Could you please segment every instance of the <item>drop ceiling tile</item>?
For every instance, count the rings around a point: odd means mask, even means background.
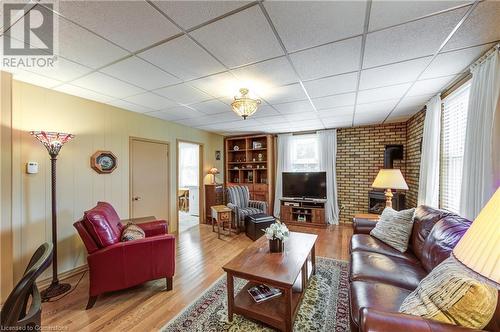
[[[59,1],[59,9],[62,15],[130,51],[136,51],[181,32],[178,28],[157,11],[145,1]]]
[[[284,54],[270,27],[266,19],[258,6],[254,6],[247,9],[219,20],[203,27],[192,32],[191,35],[227,66],[234,67],[282,55]]]
[[[272,105],[282,114],[285,115],[287,114],[306,113],[308,114],[314,110],[309,100],[302,100],[304,101],[288,102],[289,103],[276,104]]]
[[[413,82],[418,76],[430,61],[432,57],[427,57],[418,59],[411,60],[395,64],[378,67],[371,69],[366,69],[361,72],[360,89],[368,89],[409,82]]]
[[[473,2],[474,1],[398,1],[376,0],[372,2],[371,6],[369,32],[370,31],[399,24],[448,9]]]
[[[432,55],[438,48],[462,17],[466,10],[465,8],[461,8],[449,12],[406,24],[368,34],[366,41],[363,68],[387,64],[419,57]]]
[[[100,71],[114,77],[141,87],[146,90],[150,90],[178,83],[180,80],[149,63],[137,57],[133,56],[124,60],[102,69]]]
[[[172,113],[167,112],[163,111],[155,111],[146,114],[144,114],[155,118],[161,119],[167,121],[174,121],[181,120],[182,118],[182,114],[181,112],[177,113],[172,112]]]
[[[195,80],[189,83],[206,93],[216,98],[220,98],[224,97],[229,100],[233,98],[234,95],[237,95],[239,87],[241,88],[238,83],[234,76],[227,72],[217,74]]]
[[[54,67],[37,67],[29,68],[28,70],[35,73],[57,80],[62,81],[70,81],[89,73],[93,70],[88,67],[79,64],[65,59],[59,56],[56,62],[55,60]]]
[[[403,116],[410,116],[416,113],[424,108],[427,101],[429,101],[434,95],[422,95],[420,96],[405,97],[396,107],[391,115],[392,118]]]
[[[152,63],[184,80],[188,80],[217,73],[225,70],[225,68],[204,50],[190,39],[186,36],[182,36],[138,54],[138,56]]]
[[[256,118],[264,122],[265,122],[268,117],[280,115],[280,114],[276,109],[271,106],[267,105],[262,105],[258,108],[257,112],[252,115],[253,118]]]
[[[310,97],[313,98],[343,93],[352,92],[356,90],[357,80],[357,73],[351,73],[349,74],[345,74],[304,82],[304,85]]]
[[[122,98],[137,94],[144,92],[144,90],[109,76],[98,72],[95,72],[74,81],[71,84],[87,89],[91,90],[121,99]]]
[[[21,70],[17,70],[13,75],[13,79],[16,80],[25,82],[31,84],[47,88],[52,88],[61,84],[62,84],[62,82],[57,80],[30,72]]]
[[[108,102],[108,104],[124,109],[135,112],[139,113],[143,113],[152,112],[153,110],[151,108],[135,104],[124,100],[118,99]]]
[[[208,115],[226,112],[231,109],[230,108],[229,106],[216,99],[212,99],[214,100],[210,100],[195,104],[194,104],[190,106],[203,113]]]
[[[319,117],[323,119],[327,118],[336,117],[346,117],[350,116],[352,120],[352,116],[354,112],[354,106],[345,106],[343,107],[339,107],[330,109],[326,109],[318,111],[318,113]]]
[[[355,93],[348,93],[346,94],[342,94],[317,98],[313,98],[312,100],[317,110],[322,110],[329,109],[346,106],[354,105],[355,101]]]
[[[403,95],[411,85],[410,83],[407,84],[403,84],[391,86],[372,89],[360,91],[358,93],[358,97],[357,101],[359,105],[360,104],[371,103],[380,101],[394,99],[398,99],[403,96]]]
[[[185,29],[188,29],[194,27],[237,9],[249,3],[249,1],[154,1],[154,4],[157,6],[166,14],[178,24]]]
[[[156,90],[155,89],[155,93],[159,94],[179,103],[186,104],[188,105],[200,102],[206,100],[213,98],[205,93],[197,89],[188,84],[184,83]]]
[[[279,114],[280,115],[275,115],[269,116],[262,118],[255,118],[258,120],[263,124],[267,126],[273,126],[283,124],[288,124],[288,121],[283,115]]]
[[[125,98],[123,98],[127,101],[150,108],[154,110],[162,110],[171,107],[175,105],[175,103],[165,98],[150,92],[143,93]]]
[[[169,121],[176,121],[184,119],[185,120],[193,126],[195,123],[193,119],[198,117],[199,118],[204,115],[184,106],[175,106],[164,110],[148,113],[148,115]],[[187,119],[192,119],[190,120],[186,120]]]
[[[429,94],[435,95],[439,93],[451,83],[457,76],[447,76],[438,78],[422,80],[417,81],[410,90],[407,95],[408,97]]]
[[[399,99],[388,100],[382,101],[363,104],[359,104],[356,106],[355,115],[362,114],[382,114],[385,116],[391,112],[399,101]]]
[[[76,62],[93,68],[97,68],[110,63],[128,55],[128,52],[110,43],[104,39],[62,18],[59,18],[59,55]]]
[[[482,1],[476,8],[444,47],[444,50],[447,50],[471,46],[488,43],[500,40],[499,18],[500,16],[500,1]]]
[[[331,118],[322,120],[326,128],[340,128],[351,127],[352,123],[352,118],[351,116],[348,120],[347,117],[344,119],[339,119]]]
[[[277,58],[265,61],[233,70],[237,77],[242,82],[250,89],[256,91],[257,94],[262,94],[261,90],[276,86],[280,86],[298,82],[299,80],[288,60],[284,57]]]
[[[2,6],[2,11],[0,11],[0,32],[3,33],[4,29],[10,27],[11,23],[15,22],[23,16],[24,16],[24,12],[25,12],[29,11],[32,7],[36,5],[34,1],[27,0],[15,1],[6,1],[2,0],[0,3],[1,8]],[[11,18],[11,22],[5,26],[4,25],[4,9],[3,7],[4,3],[25,4],[22,11],[17,11],[13,13]]]
[[[301,125],[304,121],[315,120],[317,121],[319,118],[317,112],[313,111],[309,111],[307,112],[302,112],[286,114],[284,116],[287,120],[292,122],[299,121]]]
[[[68,84],[64,84],[53,89],[58,91],[83,98],[104,103],[106,103],[114,99],[113,97],[107,96],[94,91],[79,87],[74,85]]]
[[[385,119],[387,115],[388,114],[376,113],[363,113],[365,114],[360,113],[360,114],[356,113],[354,119],[354,126],[360,126],[378,124],[382,123]]]
[[[304,80],[309,80],[342,73],[354,71],[359,69],[359,63],[361,47],[361,37],[358,37],[306,50],[291,54],[290,56],[300,76]]]
[[[493,47],[493,44],[484,45],[451,52],[442,53],[437,56],[419,79],[425,79],[458,74],[468,69],[469,65],[471,64],[485,52],[490,48]]]
[[[308,99],[306,95],[300,84],[296,84],[288,85],[287,86],[279,87],[272,88],[266,91],[266,94],[262,96],[265,100],[271,104],[276,104],[295,101],[303,100]]]
[[[294,51],[349,37],[363,33],[366,5],[366,1],[265,1],[264,5],[270,16],[284,44],[288,51]]]

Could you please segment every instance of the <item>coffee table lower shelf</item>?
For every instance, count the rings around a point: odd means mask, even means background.
[[[284,293],[279,296],[263,302],[256,303],[248,292],[248,289],[259,284],[254,282],[248,282],[243,288],[235,297],[234,301],[233,312],[260,321],[264,321],[268,324],[281,330],[285,330],[286,323],[285,318],[287,315],[286,297]],[[292,303],[291,308],[293,318],[295,316],[302,298],[302,292],[292,291],[291,301]]]

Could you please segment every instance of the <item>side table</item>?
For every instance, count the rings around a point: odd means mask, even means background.
[[[220,229],[221,223],[224,231],[224,226],[227,222],[229,230],[229,234],[231,233],[232,227],[232,210],[226,206],[224,205],[216,205],[211,207],[212,221],[212,230],[215,231],[214,227],[214,223],[217,223],[217,227],[218,239],[220,239]]]

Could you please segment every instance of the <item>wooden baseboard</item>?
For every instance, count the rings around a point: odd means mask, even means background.
[[[85,264],[80,266],[79,266],[59,274],[58,276],[60,281],[61,280],[62,280],[70,278],[74,276],[82,273],[88,270],[88,266],[89,265]],[[39,289],[43,289],[49,286],[52,280],[52,276],[47,278],[37,281],[37,286]]]

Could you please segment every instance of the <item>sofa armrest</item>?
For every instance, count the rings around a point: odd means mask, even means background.
[[[373,220],[361,218],[353,218],[353,226],[354,234],[370,234],[371,231],[375,226],[377,222],[376,220]]]
[[[466,328],[427,319],[418,316],[396,313],[391,313],[375,310],[371,308],[362,308],[360,315],[360,332],[382,332],[393,331],[416,332],[459,332],[461,331],[466,332],[481,331],[478,330]]]
[[[267,212],[267,203],[264,201],[249,200],[249,207],[256,208],[261,210],[265,212]]]
[[[169,233],[168,232],[168,225],[167,221],[163,220],[153,220],[155,221],[151,221],[142,223],[137,223],[136,225],[142,229],[145,233],[145,236],[148,237],[165,234]]]

